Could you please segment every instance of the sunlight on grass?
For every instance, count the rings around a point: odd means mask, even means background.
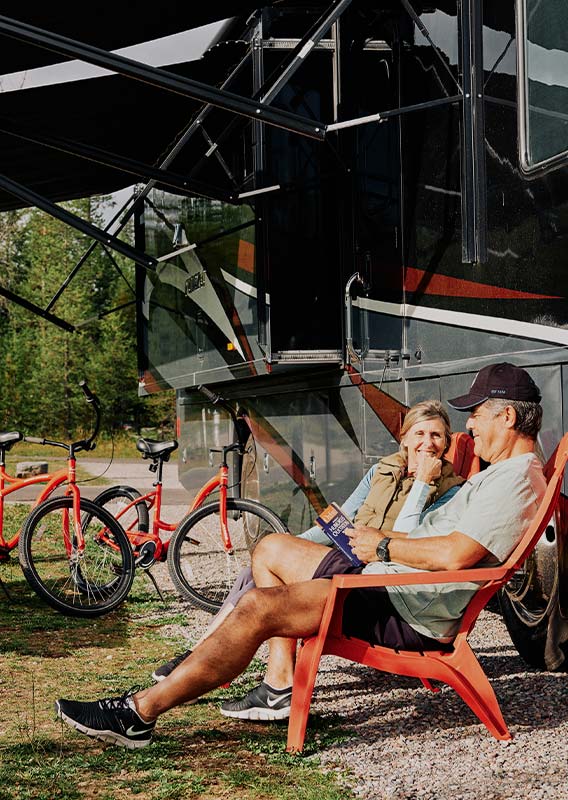
[[[131,752],[83,737],[54,718],[53,701],[60,696],[90,700],[100,696],[118,695],[134,684],[150,685],[152,667],[189,645],[182,633],[187,625],[206,624],[210,618],[202,612],[192,611],[168,595],[165,606],[145,580],[137,578],[132,597],[117,611],[95,620],[71,619],[45,607],[26,584],[17,564],[0,565],[0,573],[12,600],[0,599],[0,690],[5,702],[0,705],[0,800],[125,800],[134,796],[142,800],[164,800],[232,798],[241,800],[348,800],[354,796],[336,784],[334,774],[321,772],[317,754],[332,742],[341,741],[346,735],[335,720],[315,718],[310,726],[304,758],[285,754],[286,724],[261,725],[228,720],[217,712],[221,697],[232,696],[253,686],[265,664],[257,658],[231,689],[215,691],[192,706],[175,709],[160,720],[152,746]]]

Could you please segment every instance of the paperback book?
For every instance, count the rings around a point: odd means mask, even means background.
[[[320,527],[333,542],[350,560],[356,566],[360,566],[363,564],[352,551],[349,538],[344,531],[355,528],[352,522],[344,513],[337,503],[332,503],[324,510],[316,520],[316,524]]]

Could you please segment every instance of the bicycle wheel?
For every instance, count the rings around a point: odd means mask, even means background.
[[[134,577],[134,559],[128,539],[119,523],[104,509],[85,499],[81,498],[81,522],[84,545],[83,551],[79,552],[73,526],[72,497],[57,497],[41,504],[34,509],[24,523],[19,542],[19,558],[24,575],[34,590],[54,608],[68,615],[80,617],[96,617],[113,610],[126,598]]]
[[[169,543],[167,560],[170,576],[177,590],[195,606],[214,613],[220,608],[241,569],[250,564],[250,555],[247,545],[247,537],[257,542],[262,534],[287,531],[286,526],[276,514],[264,506],[253,501],[244,499],[227,499],[228,526],[234,552],[228,554],[222,545],[218,502],[209,503],[193,511],[180,522]]]
[[[149,528],[149,517],[148,508],[145,502],[137,503],[129,509],[125,510],[131,503],[142,496],[140,492],[131,486],[121,485],[107,488],[94,498],[93,503],[107,510],[112,516],[118,520],[125,532],[137,531],[148,534]]]

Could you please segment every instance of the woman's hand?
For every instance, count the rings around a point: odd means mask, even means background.
[[[418,453],[418,462],[415,474],[416,479],[428,484],[441,477],[442,465],[442,460],[428,453]]]

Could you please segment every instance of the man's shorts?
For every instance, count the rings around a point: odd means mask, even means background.
[[[377,645],[381,645],[395,649],[416,651],[431,650],[450,650],[452,645],[442,644],[437,640],[420,634],[401,618],[391,602],[386,587],[374,587],[362,589],[352,589],[345,599],[342,628],[345,635],[361,639]],[[331,548],[313,574],[313,578],[331,578],[336,574],[358,574],[362,572],[363,567],[353,565],[347,557],[339,550]]]

